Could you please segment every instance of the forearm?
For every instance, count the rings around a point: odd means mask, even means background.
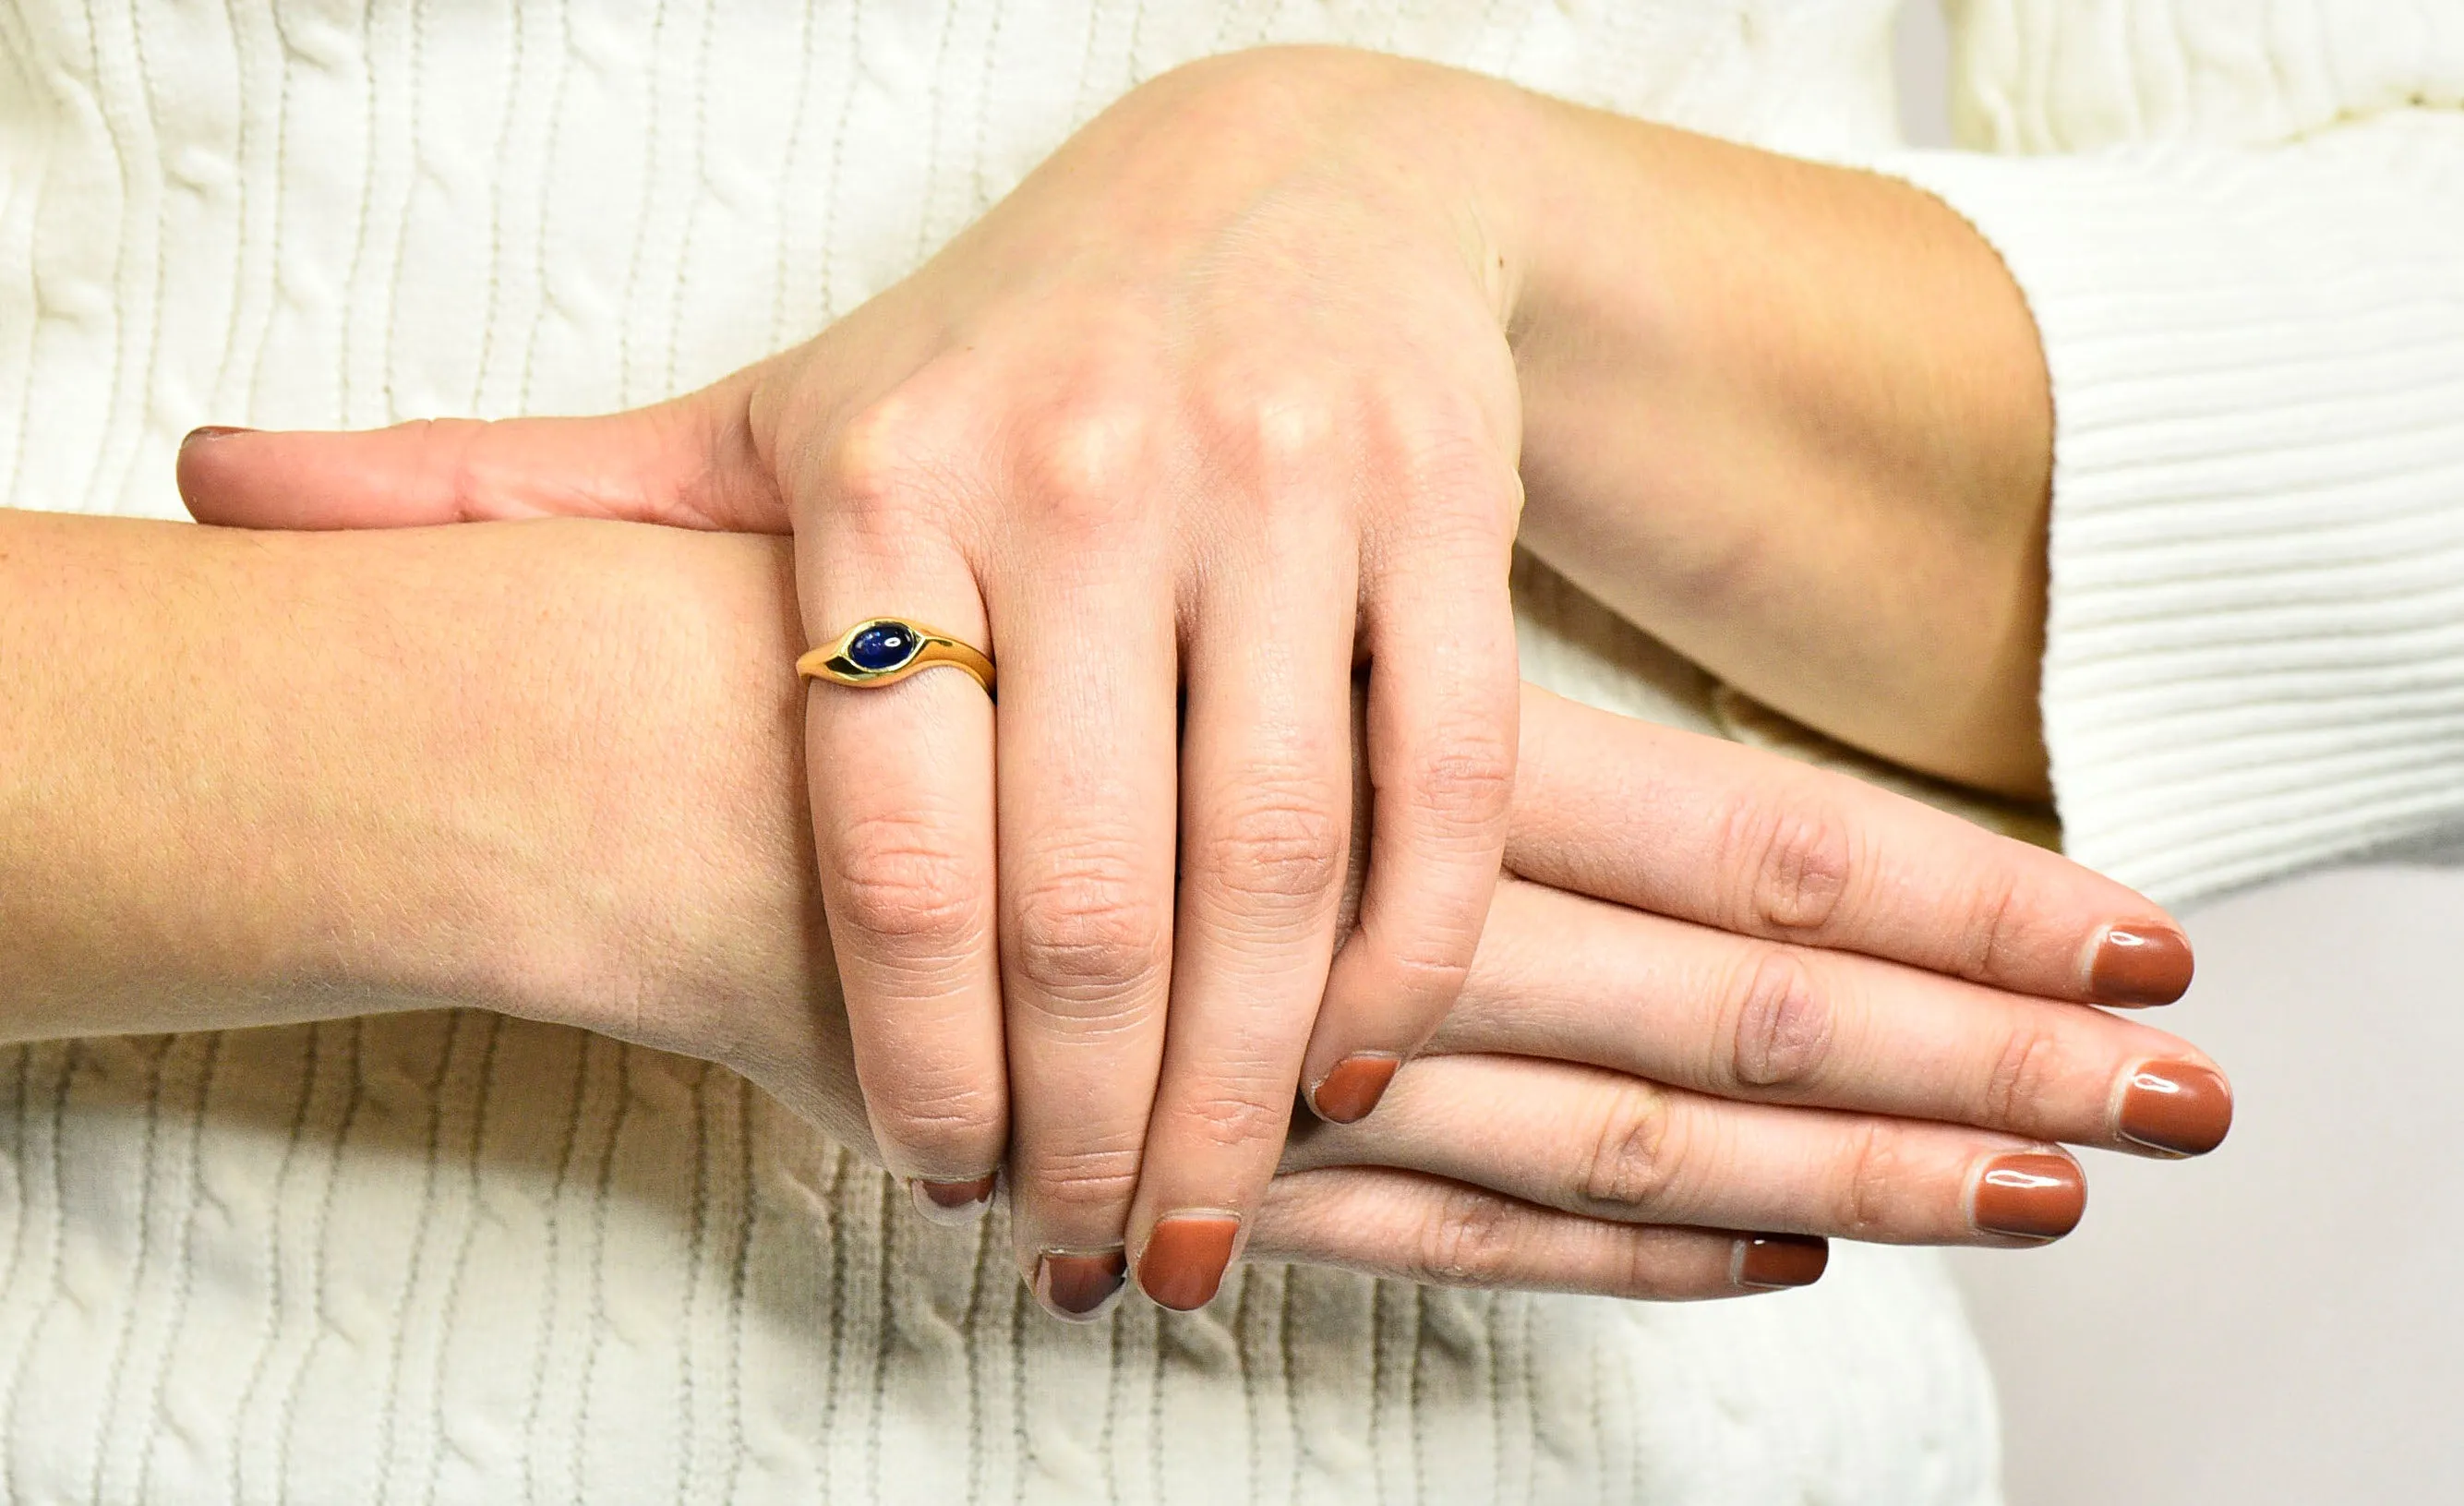
[[[1993,252],[1957,214],[1905,184],[1545,100],[1535,102],[1500,175],[1502,238],[1514,271],[1513,335],[1525,399],[1526,544],[1577,583],[1743,690],[1844,741],[1930,772],[2004,791],[2040,793],[2046,773],[2035,705],[2042,633],[2051,414],[2042,358],[2026,306]]]
[[[700,874],[642,874],[615,860],[627,849],[741,852],[796,843],[794,685],[756,686],[794,638],[783,616],[740,608],[785,601],[779,550],[761,542],[559,523],[369,535],[280,535],[0,511],[0,1032],[11,1038],[226,1027],[451,1003],[567,1017],[586,1008],[655,1012],[714,943],[755,947],[729,971],[792,987],[810,978],[796,862]],[[659,922],[686,904],[730,907],[747,935]],[[605,1023],[654,1034],[656,1018]]]

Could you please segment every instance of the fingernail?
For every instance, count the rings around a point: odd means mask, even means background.
[[[239,433],[255,432],[253,429],[231,426],[204,426],[192,430],[186,434],[181,442],[181,449],[201,441],[207,441]]]
[[[1971,1193],[1969,1218],[1979,1232],[2048,1243],[2075,1229],[2083,1213],[2086,1196],[2083,1179],[2077,1165],[2066,1157],[2044,1153],[2022,1153],[2000,1156],[1989,1163]]]
[[[2226,1138],[2232,1119],[2232,1096],[2226,1080],[2214,1071],[2187,1062],[2157,1062],[2141,1065],[2127,1080],[2120,1105],[2117,1129],[2123,1138],[2144,1147],[2169,1155],[2195,1156],[2211,1152]]]
[[[1221,1212],[1176,1213],[1158,1220],[1142,1252],[1137,1269],[1138,1286],[1158,1305],[1180,1312],[1199,1309],[1215,1298],[1233,1251],[1240,1226],[1239,1217]]]
[[[2159,1006],[2173,1003],[2186,992],[2193,974],[2193,958],[2186,937],[2169,927],[2111,928],[2100,940],[2090,970],[2090,991],[2101,1003],[2129,1006]]]
[[[1399,1057],[1385,1053],[1356,1053],[1342,1060],[1321,1079],[1311,1096],[1312,1106],[1321,1118],[1339,1124],[1354,1123],[1374,1111],[1399,1067]]]
[[[1762,1234],[1737,1239],[1732,1256],[1732,1281],[1738,1286],[1763,1290],[1781,1290],[1809,1286],[1820,1278],[1828,1264],[1828,1241],[1821,1237],[1786,1234]]]
[[[1091,1321],[1125,1284],[1126,1259],[1124,1249],[1117,1247],[1093,1252],[1047,1250],[1039,1256],[1034,1292],[1039,1300],[1058,1317],[1076,1321]]]
[[[972,1180],[937,1182],[915,1178],[910,1182],[911,1193],[918,1212],[930,1222],[946,1226],[960,1226],[972,1223],[989,1207],[997,1184],[997,1174],[990,1173]]]

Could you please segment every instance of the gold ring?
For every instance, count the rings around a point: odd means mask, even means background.
[[[795,664],[800,675],[852,686],[871,688],[889,685],[938,664],[964,670],[990,696],[994,691],[996,675],[993,661],[980,651],[922,624],[892,617],[877,617],[857,623],[833,642],[807,652]]]

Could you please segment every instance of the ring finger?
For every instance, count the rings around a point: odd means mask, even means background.
[[[931,671],[866,688],[815,679],[807,692],[806,741],[822,895],[845,993],[855,1068],[885,1166],[912,1182],[918,1209],[941,1222],[968,1218],[988,1206],[1007,1136],[1009,1115],[995,934],[993,716],[990,698],[967,674]],[[871,617],[913,612],[959,642],[985,644],[984,615],[973,576],[957,551],[903,526],[884,534],[875,515],[832,508],[797,536],[801,587],[809,641],[826,645]],[[906,652],[894,634],[874,634],[876,651]]]

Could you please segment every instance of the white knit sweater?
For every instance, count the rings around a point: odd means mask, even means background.
[[[172,445],[197,422],[363,426],[428,412],[594,411],[689,387],[813,329],[900,276],[1111,97],[1180,59],[1269,39],[1340,40],[1488,70],[1583,101],[1906,174],[1968,212],[2015,269],[2047,340],[2058,416],[2046,722],[2072,851],[2174,901],[2464,823],[2464,4],[2432,0],[1973,0],[1955,20],[1963,154],[1895,151],[1886,0],[959,0],[719,7],[703,0],[477,5],[21,0],[0,18],[0,501],[170,516]],[[924,1227],[880,1176],[812,1137],[727,1073],[551,1028],[450,1013],[224,1035],[84,1042],[0,1052],[0,1493],[11,1500],[1370,1500],[1952,1503],[1994,1496],[1991,1395],[1955,1303],[1925,1255],[1845,1249],[1810,1292],[1701,1308],[1437,1293],[1317,1272],[1239,1271],[1209,1312],[1062,1328],[1021,1301],[1001,1233]],[[1524,572],[1526,673],[1618,709],[1701,721],[1705,686],[1554,582]]]

